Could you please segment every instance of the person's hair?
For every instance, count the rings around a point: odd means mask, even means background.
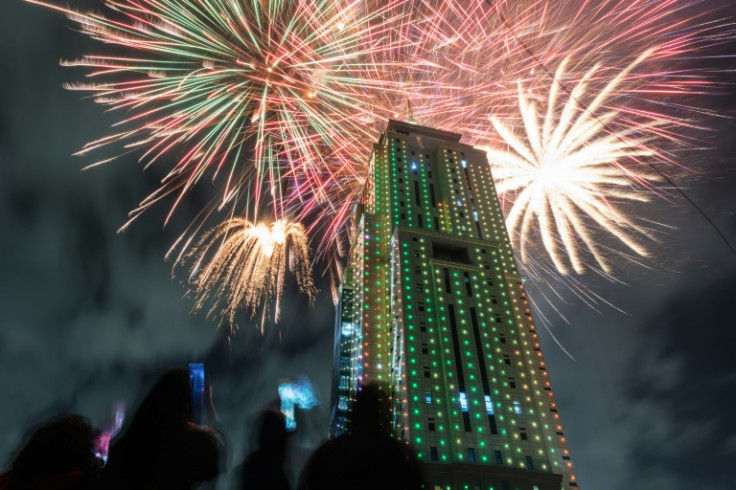
[[[258,432],[257,439],[258,446],[263,449],[275,451],[285,451],[288,435],[286,428],[286,419],[282,412],[272,409],[268,409],[261,414],[258,420],[258,424],[257,428]]]
[[[165,435],[184,429],[192,417],[192,407],[189,374],[187,370],[181,369],[171,369],[161,376],[146,395],[133,416],[129,425],[125,432],[127,436],[136,437],[140,436],[149,438],[154,434]]]
[[[351,433],[376,433],[387,434],[390,432],[391,410],[391,404],[390,395],[387,387],[376,382],[372,382],[365,385],[359,390],[354,403],[349,422],[349,429]]]
[[[65,415],[42,425],[36,429],[28,443],[22,448],[14,460],[12,466],[13,470],[22,475],[31,476],[35,478],[59,474],[75,470],[91,471],[99,468],[99,463],[94,453],[95,441],[99,433],[91,424],[88,419],[80,415]]]

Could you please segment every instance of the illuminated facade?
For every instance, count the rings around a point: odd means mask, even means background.
[[[430,488],[458,490],[551,490],[577,488],[576,478],[526,294],[519,276],[485,153],[460,143],[460,135],[392,120],[373,150],[363,201],[356,212],[356,234],[341,288],[335,328],[335,368],[331,430],[333,437],[344,430],[352,400],[360,383],[374,381],[385,382],[393,391],[395,436],[411,443],[426,471]]]

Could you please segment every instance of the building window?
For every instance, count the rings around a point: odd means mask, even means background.
[[[443,268],[443,274],[446,292],[449,293],[451,292],[451,284],[449,274],[449,272],[447,268]]]
[[[519,401],[513,401],[513,407],[514,413],[519,414],[523,413]]]
[[[494,451],[495,463],[498,465],[503,465],[503,459],[501,451],[497,450]]]
[[[487,413],[488,415],[492,415],[494,414],[494,410],[492,400],[490,395],[484,395],[484,397]]]
[[[430,376],[430,371],[429,367],[424,366],[424,377],[429,378]]]
[[[528,440],[527,434],[524,428],[520,428],[519,431],[521,432],[519,432],[521,440]]]
[[[533,471],[534,469],[533,461],[531,456],[525,456],[525,461],[526,469],[529,471]]]
[[[347,396],[341,395],[338,400],[338,409],[343,411],[347,410]]]
[[[432,396],[431,392],[427,391],[426,393],[425,391],[425,401],[427,404],[431,404],[432,402]]]
[[[434,462],[438,461],[438,454],[437,447],[433,447],[430,447],[430,460]],[[435,488],[438,488],[437,484],[436,486],[435,484]]]
[[[461,408],[462,412],[467,412],[468,410],[468,406],[466,394],[464,392],[460,392],[459,395],[459,401]]]
[[[435,419],[433,418],[429,418],[428,421],[428,430],[430,431],[434,431],[436,430]]]
[[[498,434],[497,423],[496,425],[495,415],[490,414],[489,416],[488,414],[488,419],[491,432],[491,434],[495,434],[494,435]]]
[[[475,453],[474,448],[467,448],[468,456],[468,461],[472,463],[475,462]]]

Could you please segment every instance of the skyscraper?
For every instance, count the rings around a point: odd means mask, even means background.
[[[460,142],[461,135],[392,120],[373,150],[361,204],[356,210],[356,233],[341,286],[335,333],[335,362],[331,435],[341,434],[350,415],[350,404],[361,384],[375,380],[387,384],[393,392],[393,427],[395,436],[410,443],[426,470],[431,488],[459,490],[557,490],[577,487],[569,452],[529,304],[517,267],[485,153]]]

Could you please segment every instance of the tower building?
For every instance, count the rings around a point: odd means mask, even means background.
[[[518,271],[485,152],[459,142],[462,135],[392,120],[373,150],[362,200],[356,211],[356,233],[341,286],[336,318],[333,397],[330,432],[333,437],[343,432],[350,415],[350,407],[360,385],[372,381],[384,382],[393,392],[393,434],[412,445],[434,490],[553,490],[577,488],[576,478],[527,296]]]

